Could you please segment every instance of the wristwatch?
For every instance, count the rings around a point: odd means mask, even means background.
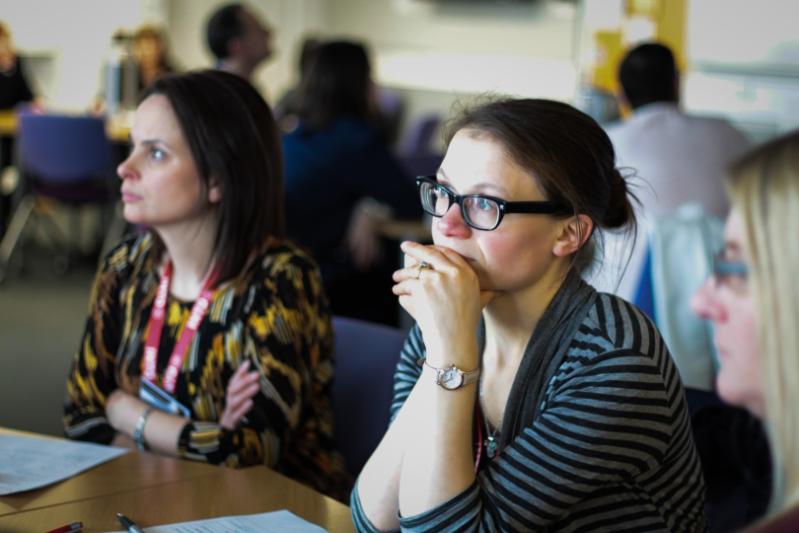
[[[435,383],[443,388],[447,390],[455,390],[475,382],[478,380],[480,373],[480,368],[469,371],[464,371],[454,365],[442,368],[436,368],[429,364],[425,358],[423,365],[431,369],[435,372]]]

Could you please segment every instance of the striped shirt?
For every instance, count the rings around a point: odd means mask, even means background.
[[[402,531],[707,531],[704,509],[704,482],[692,435],[683,386],[663,340],[650,320],[630,304],[614,296],[600,293],[571,341],[565,359],[548,383],[539,416],[478,472],[475,482],[465,491],[437,507],[419,515],[399,518]],[[410,332],[397,367],[392,417],[396,416],[422,372],[416,361],[426,355],[418,326]],[[358,531],[376,531],[362,511],[356,486],[351,499],[353,518]]]

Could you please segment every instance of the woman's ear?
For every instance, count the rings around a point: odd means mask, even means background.
[[[565,221],[560,235],[555,242],[553,249],[553,254],[558,257],[562,257],[570,255],[578,251],[591,235],[593,228],[593,221],[586,214],[580,214]]]
[[[209,180],[208,193],[208,202],[211,204],[216,204],[220,202],[222,198],[222,189],[220,181],[213,177]]]

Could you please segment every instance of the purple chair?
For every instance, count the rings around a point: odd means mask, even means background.
[[[439,128],[442,121],[441,116],[436,114],[428,114],[420,117],[410,125],[400,144],[397,154],[400,162],[407,173],[412,176],[435,174],[443,158],[442,154],[437,152],[433,144],[434,137]]]
[[[434,148],[433,143],[433,139],[441,124],[442,120],[441,116],[437,114],[432,113],[421,116],[411,123],[403,137],[398,150],[399,155],[403,157],[436,155],[437,153]]]
[[[87,205],[112,206],[115,200],[117,187],[113,175],[110,146],[107,138],[103,119],[97,117],[25,114],[19,116],[18,140],[18,167],[20,171],[22,192],[7,231],[0,243],[0,281],[4,278],[11,258],[28,223],[34,219],[43,224],[49,235],[61,252],[56,258],[57,264],[63,269],[67,269],[74,246],[64,235],[56,223],[46,215],[45,211],[37,208],[45,201],[50,200],[71,208],[73,232],[81,230],[78,226],[77,208]]]
[[[336,316],[333,320],[336,362],[333,391],[333,405],[337,446],[344,457],[348,471],[356,477],[382,438],[389,425],[389,413],[393,392],[393,377],[406,334],[399,329],[358,320]]]

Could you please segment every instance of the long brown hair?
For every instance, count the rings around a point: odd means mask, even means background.
[[[284,233],[282,154],[278,131],[270,108],[250,83],[235,75],[219,71],[205,70],[161,77],[144,92],[142,99],[155,94],[166,96],[172,106],[206,190],[212,178],[220,183],[222,196],[219,206],[219,224],[213,250],[221,280],[233,278],[243,270],[252,251],[258,248],[268,236],[282,237]],[[157,246],[163,251],[163,244],[156,238]]]

